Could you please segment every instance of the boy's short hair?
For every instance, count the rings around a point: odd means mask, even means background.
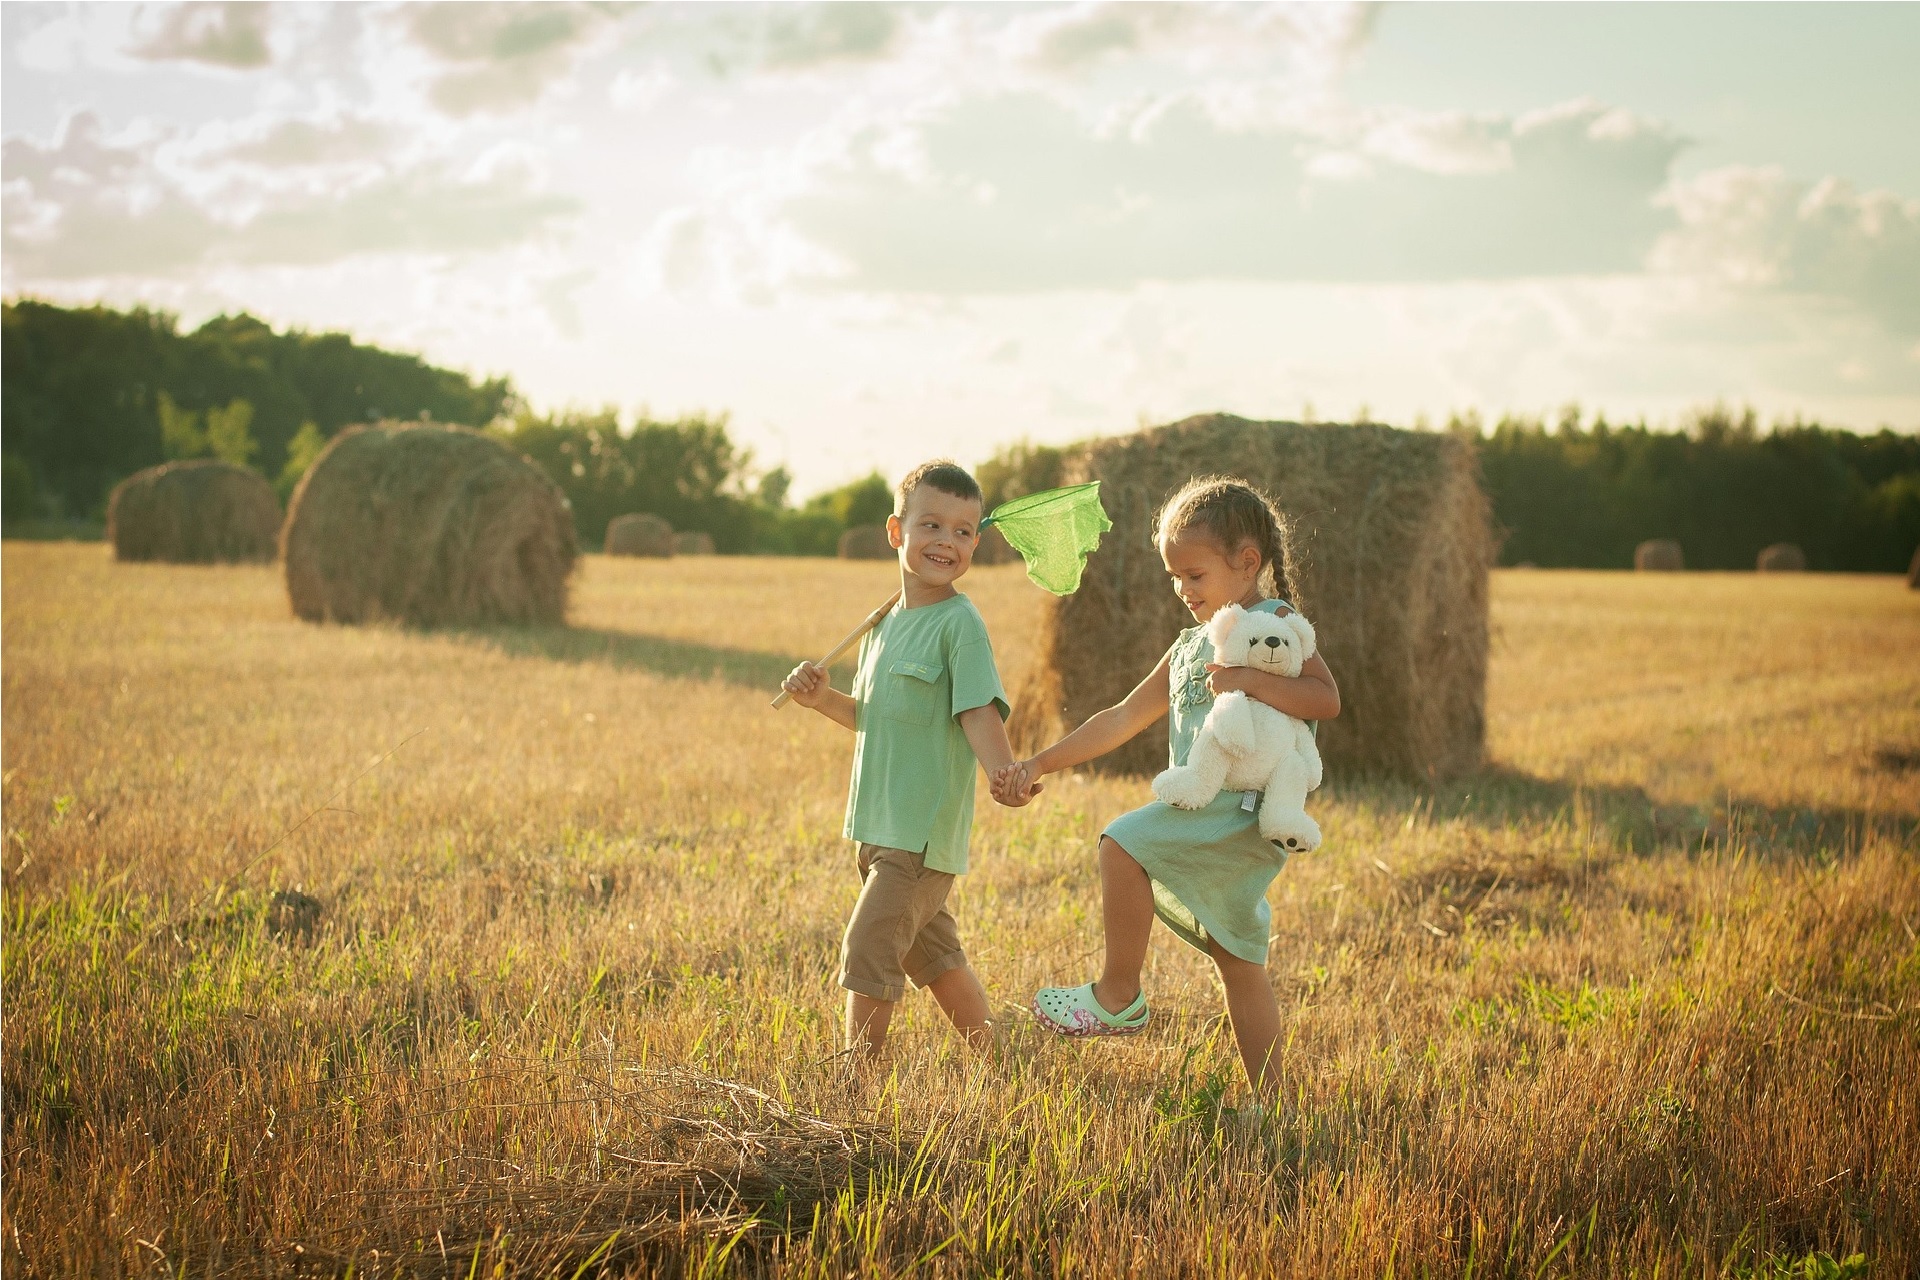
[[[967,471],[949,459],[936,459],[919,465],[906,474],[897,486],[894,514],[903,514],[909,497],[924,484],[951,496],[983,503],[982,492],[977,482]]]

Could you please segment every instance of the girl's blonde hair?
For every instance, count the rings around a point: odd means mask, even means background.
[[[1283,561],[1283,546],[1288,524],[1271,499],[1248,481],[1228,476],[1195,477],[1169,497],[1154,519],[1155,545],[1200,530],[1229,555],[1250,542],[1258,552],[1261,564],[1261,587],[1267,594],[1292,601],[1292,592]]]

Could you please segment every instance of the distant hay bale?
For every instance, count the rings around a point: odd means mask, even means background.
[[[1806,556],[1800,547],[1791,543],[1776,543],[1765,548],[1757,555],[1756,572],[1767,573],[1795,573],[1807,571]]]
[[[1920,589],[1920,547],[1917,547],[1911,559],[1907,576],[1907,582],[1910,589]]]
[[[281,522],[280,504],[271,483],[250,469],[212,458],[173,462],[140,471],[115,486],[108,499],[106,536],[116,560],[207,563],[273,560]]]
[[[675,535],[669,523],[659,516],[647,513],[637,513],[616,517],[608,525],[603,548],[605,554],[657,558],[671,558],[675,553]]]
[[[1676,572],[1684,570],[1684,557],[1680,543],[1670,540],[1660,539],[1641,542],[1635,549],[1634,564],[1636,571],[1659,572]]]
[[[839,538],[837,552],[839,558],[861,560],[884,560],[896,558],[898,552],[889,544],[886,527],[882,525],[866,525],[849,528]]]
[[[704,531],[688,531],[679,533],[674,536],[673,551],[676,556],[710,556],[715,554],[716,549],[712,536]]]
[[[1019,556],[996,526],[990,525],[980,537],[974,552],[973,563],[977,565],[990,566],[1010,563],[1018,560]]]
[[[1068,448],[1062,484],[1101,480],[1101,498],[1115,526],[1092,556],[1078,593],[1045,603],[1035,664],[1016,698],[1016,737],[1030,749],[1121,699],[1154,665],[1179,631],[1193,622],[1171,588],[1150,533],[1153,518],[1170,493],[1195,475],[1238,474],[1267,490],[1290,520],[1283,542],[1284,592],[1315,623],[1320,648],[1341,685],[1343,714],[1320,727],[1320,746],[1330,766],[1431,779],[1477,767],[1484,749],[1489,570],[1495,546],[1473,446],[1456,436],[1383,427],[1254,422],[1222,415],[1200,417],[1125,437],[1094,441]],[[1165,721],[1100,762],[1116,770],[1147,774],[1166,766]]]
[[[422,423],[384,423],[343,430],[318,457],[295,490],[280,543],[289,598],[296,616],[313,621],[363,622],[386,619],[424,626],[496,623],[561,624],[577,549],[571,511],[561,491],[534,465],[503,443],[471,429]]]

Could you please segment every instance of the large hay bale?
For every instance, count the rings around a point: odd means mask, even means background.
[[[314,461],[295,491],[280,541],[289,598],[296,616],[313,621],[357,622],[391,620],[426,626],[492,623],[562,623],[576,546],[571,510],[563,494],[535,465],[499,441],[468,428],[419,423],[384,423],[343,430]]]
[[[1765,548],[1757,555],[1756,572],[1767,573],[1795,573],[1807,571],[1806,556],[1800,547],[1791,543],[1776,543]]]
[[[605,554],[654,558],[671,558],[675,553],[675,535],[669,523],[661,517],[647,512],[617,516],[608,525],[603,548]]]
[[[1663,539],[1642,541],[1635,549],[1634,564],[1636,571],[1657,572],[1677,572],[1684,570],[1684,555],[1679,542]]]
[[[839,538],[837,552],[839,558],[861,560],[883,560],[897,558],[897,552],[889,543],[885,525],[865,525],[849,528]]]
[[[710,556],[715,554],[716,550],[714,541],[711,535],[704,531],[688,531],[674,534],[673,551],[676,556]]]
[[[1907,582],[1910,589],[1920,589],[1920,547],[1917,547],[1911,559],[1907,576]]]
[[[114,487],[108,499],[106,536],[116,560],[197,563],[269,561],[274,557],[282,517],[277,496],[270,482],[250,469],[219,460],[201,459],[173,462],[140,471]]]
[[[1330,766],[1428,778],[1471,770],[1482,760],[1488,641],[1488,579],[1495,546],[1473,446],[1457,436],[1361,426],[1254,422],[1219,414],[1069,449],[1062,483],[1102,481],[1102,500],[1115,526],[1091,557],[1079,592],[1046,604],[1035,664],[1016,699],[1016,737],[1030,749],[1120,699],[1153,667],[1177,633],[1193,622],[1171,588],[1150,532],[1153,518],[1171,492],[1198,474],[1238,474],[1268,491],[1291,521],[1283,543],[1284,592],[1311,618],[1343,696],[1342,716],[1321,726],[1320,746]],[[1151,773],[1166,766],[1165,721],[1100,763],[1120,771]]]
[[[1018,554],[997,527],[990,525],[980,537],[973,556],[973,564],[989,566],[1011,563],[1019,559]]]

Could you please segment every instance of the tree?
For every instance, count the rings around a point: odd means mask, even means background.
[[[290,501],[294,488],[329,442],[314,422],[309,421],[302,424],[288,444],[286,460],[275,483],[283,505]]]
[[[329,439],[346,425],[381,418],[419,418],[482,426],[518,408],[518,399],[506,379],[475,380],[408,355],[357,344],[344,333],[277,332],[253,316],[219,316],[190,333],[180,333],[174,316],[145,310],[69,309],[26,298],[6,305],[0,327],[0,418],[5,424],[7,451],[30,465],[52,515],[100,515],[111,486],[126,475],[169,458],[213,454],[244,459],[270,476],[284,472],[294,437],[309,421]],[[200,439],[217,422],[223,424],[222,445]],[[251,409],[243,431],[233,413],[240,400]]]

